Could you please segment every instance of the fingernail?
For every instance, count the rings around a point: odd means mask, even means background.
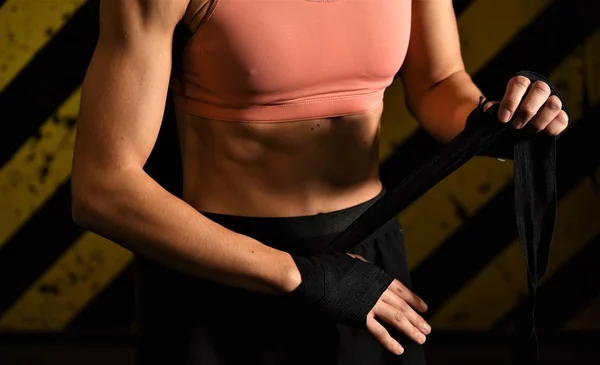
[[[508,122],[510,120],[511,114],[509,110],[507,109],[502,109],[499,114],[499,120],[504,123]]]
[[[421,334],[417,337],[419,337],[419,343],[423,344],[426,340],[426,339],[425,335]]]
[[[427,311],[428,307],[426,303],[425,302],[421,302],[422,307],[423,311]]]
[[[428,334],[430,333],[431,329],[430,325],[426,324],[425,323],[423,327],[424,329],[427,333]]]
[[[520,119],[521,118],[513,120],[513,124],[512,122],[514,128],[516,129],[520,129],[522,128],[524,124]]]
[[[397,355],[402,355],[404,351],[404,350],[401,345],[398,344],[397,349],[396,351]]]

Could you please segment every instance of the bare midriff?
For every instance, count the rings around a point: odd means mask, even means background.
[[[199,211],[251,217],[287,217],[313,215],[344,209],[361,203],[377,196],[382,188],[379,176],[379,163],[378,152],[380,121],[383,109],[382,103],[378,108],[364,113],[332,118],[279,122],[232,122],[207,119],[178,111],[177,116],[183,163],[183,198]]]
[[[314,215],[348,208],[376,197],[382,190],[379,174],[379,134],[383,105],[383,93],[403,63],[408,45],[411,20],[411,0],[400,0],[307,2],[302,0],[253,2],[234,0],[191,0],[184,20],[193,35],[185,47],[180,76],[172,79],[182,154],[184,179],[183,198],[199,211],[251,217],[289,217]]]

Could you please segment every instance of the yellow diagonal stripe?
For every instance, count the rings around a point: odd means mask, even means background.
[[[60,331],[101,291],[131,262],[133,256],[130,252],[99,236],[92,233],[86,233],[64,253],[32,286],[0,319],[0,331]]]
[[[404,227],[407,239],[408,261],[411,269],[418,265],[456,231],[463,223],[457,211],[459,206],[461,210],[470,216],[475,214],[482,207],[508,183],[512,180],[513,169],[511,161],[501,162],[494,159],[481,157],[476,157],[438,184],[400,214],[400,221]],[[584,95],[582,49],[580,48],[558,66],[549,76],[550,80],[560,87],[565,102],[569,107],[573,119],[581,118]],[[592,42],[593,38],[587,41]]]
[[[457,21],[461,40],[462,55],[468,74],[474,74],[495,56],[529,23],[546,7],[550,4],[552,0],[504,0],[500,1],[474,0],[461,14]],[[386,91],[384,99],[385,106],[381,124],[380,157],[383,161],[408,137],[418,128],[418,124],[408,111],[404,103],[404,94],[401,81],[398,77]]]
[[[0,10],[0,66],[0,92],[9,83],[34,56],[69,19],[74,12],[84,4],[87,0],[7,0]]]
[[[432,326],[437,329],[468,330],[488,330],[500,319],[527,297],[526,269],[518,240],[515,240],[473,279],[450,299],[431,319]],[[566,195],[559,203],[551,255],[546,275],[543,279],[542,283],[582,249],[591,240],[600,233],[600,193],[595,185],[594,179],[600,179],[600,167],[593,178],[587,178]]]
[[[0,249],[10,238],[52,195],[60,185],[67,181],[70,175],[75,133],[74,122],[77,116],[80,99],[80,90],[76,90],[57,111],[54,116],[45,122],[39,129],[39,137],[30,137],[26,142],[0,170],[0,235]]]
[[[600,296],[598,296],[573,318],[566,323],[564,329],[570,331],[600,331]]]

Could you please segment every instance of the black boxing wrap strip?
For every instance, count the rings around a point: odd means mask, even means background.
[[[352,257],[345,253],[335,252],[330,252],[311,257],[292,255],[302,277],[302,283],[292,292],[292,296],[305,302],[318,314],[336,322],[359,328],[365,328],[367,315],[393,280],[392,278],[377,266]]]

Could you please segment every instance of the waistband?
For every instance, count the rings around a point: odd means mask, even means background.
[[[303,254],[311,254],[322,252],[330,241],[347,227],[376,202],[386,194],[384,189],[377,196],[357,205],[335,211],[313,215],[289,217],[248,217],[206,212],[200,212],[211,220],[233,231],[253,238],[269,246],[292,253]]]

